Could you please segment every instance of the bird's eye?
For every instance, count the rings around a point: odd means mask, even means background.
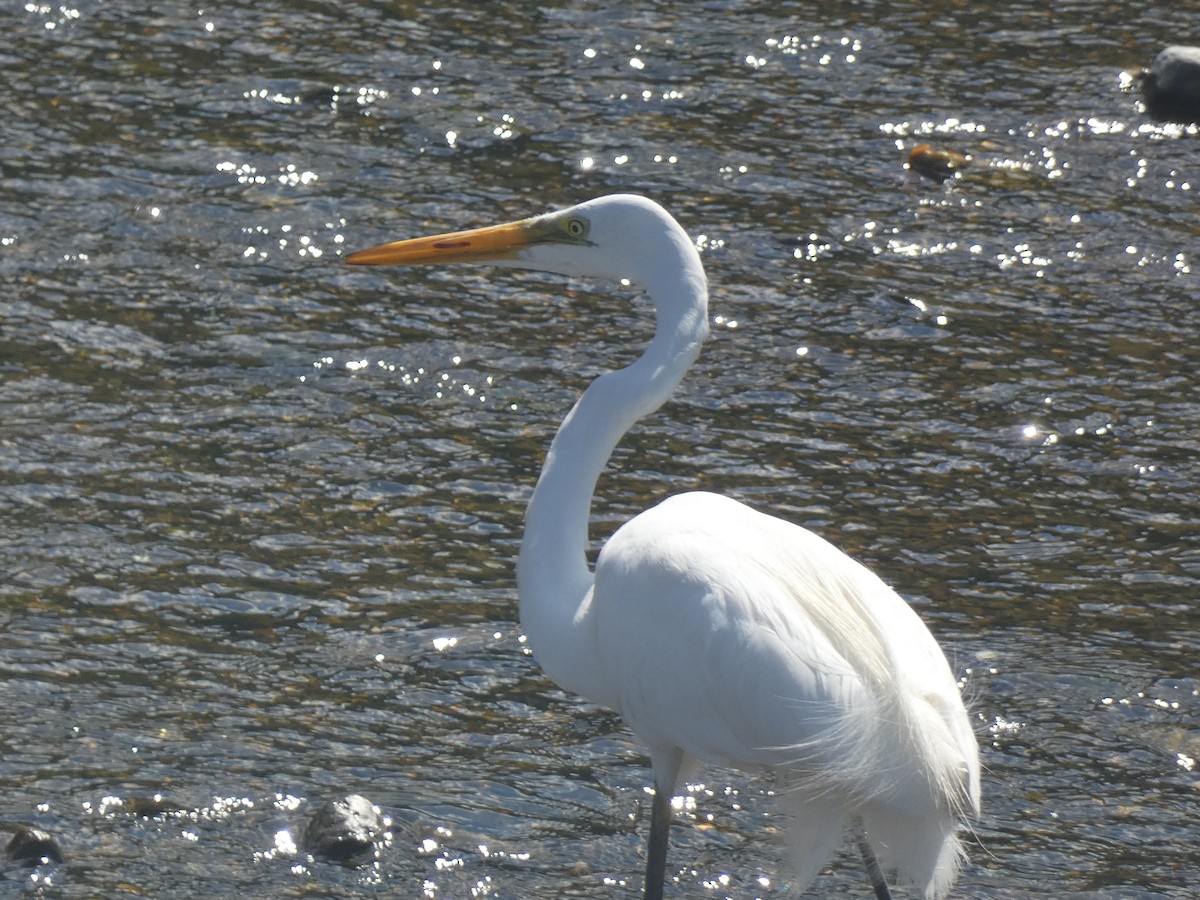
[[[581,238],[585,236],[588,230],[586,222],[580,218],[571,218],[566,221],[565,226],[566,232],[571,236],[577,238]]]

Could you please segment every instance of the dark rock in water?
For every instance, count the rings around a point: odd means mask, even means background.
[[[156,794],[150,797],[136,797],[125,799],[124,806],[127,812],[139,818],[152,818],[181,811],[183,807],[165,798],[160,794]]]
[[[340,87],[318,87],[304,91],[299,98],[301,102],[308,104],[330,108],[336,108],[340,97]]]
[[[6,847],[6,854],[13,861],[21,864],[35,866],[51,862],[58,863],[63,862],[63,854],[56,839],[45,830],[24,826],[20,826]]]
[[[971,157],[955,150],[936,148],[929,144],[922,144],[913,149],[909,155],[907,162],[910,169],[926,177],[937,180],[944,180],[951,177],[971,163]]]
[[[1156,57],[1150,69],[1143,73],[1141,87],[1143,98],[1150,116],[1159,121],[1185,124],[1200,123],[1200,47],[1176,45],[1165,48]]]
[[[320,807],[309,822],[304,834],[303,847],[309,853],[339,862],[351,864],[370,853],[384,835],[384,823],[379,809],[361,795],[353,794],[338,800],[328,801]]]

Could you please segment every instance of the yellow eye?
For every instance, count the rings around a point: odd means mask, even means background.
[[[586,235],[588,230],[587,223],[581,218],[575,217],[567,220],[565,224],[565,231],[572,237],[577,238],[581,238]]]

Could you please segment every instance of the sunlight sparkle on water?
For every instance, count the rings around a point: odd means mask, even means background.
[[[229,797],[231,798],[216,798],[210,807],[199,810],[200,818],[223,819],[236,813],[254,808],[255,802],[249,798]]]
[[[804,51],[816,48],[823,45],[830,45],[830,39],[818,34],[806,39],[796,35],[788,35],[778,38],[767,38],[764,43],[769,50],[788,55],[798,55]],[[845,55],[845,61],[850,64],[856,61],[856,54],[863,49],[863,43],[858,39],[843,35],[837,39],[837,46],[852,51]],[[827,52],[817,61],[822,65],[828,65],[833,59],[833,54]]]
[[[294,246],[299,256],[317,258],[323,256],[325,251],[314,242],[314,238],[309,235],[298,235],[293,238],[285,237],[277,238],[274,242],[278,250],[284,251]],[[265,259],[269,257],[269,251],[256,244],[249,244],[242,252],[242,258],[252,258]],[[270,230],[258,225],[254,230],[263,235],[270,234]],[[332,237],[333,244],[341,244],[344,238],[339,234]],[[286,225],[281,227],[281,232],[287,233],[291,231],[292,226]],[[244,227],[243,231],[252,231]]]
[[[282,172],[278,177],[278,181],[282,184],[290,186],[294,186],[298,184],[306,186],[318,180],[319,176],[315,173],[309,170],[299,171],[295,164],[289,164],[280,170]]]
[[[235,174],[239,184],[266,184],[265,176],[257,175],[257,168],[247,163],[237,164],[227,161],[216,164],[216,170],[220,172],[229,172]]]
[[[276,832],[274,836],[274,851],[276,854],[289,855],[294,855],[298,849],[291,832],[285,829]]]
[[[299,808],[303,802],[300,798],[293,795],[287,794],[276,793],[274,803],[275,807],[282,810],[293,811]]]
[[[251,89],[242,93],[243,98],[255,100],[265,100],[269,102],[281,105],[292,105],[300,103],[300,97],[295,95],[287,95],[276,92],[272,92],[265,88],[260,89]]]
[[[832,255],[833,247],[831,242],[824,240],[816,233],[810,233],[807,238],[807,243],[797,247],[793,251],[793,257],[810,262],[815,262],[822,257]]]
[[[727,889],[732,883],[732,879],[728,873],[721,873],[714,879],[706,879],[702,881],[702,886],[708,889]]]
[[[957,133],[976,134],[986,133],[987,129],[984,124],[971,121],[963,121],[955,117],[950,117],[941,122],[923,121],[914,123],[909,121],[899,122],[887,122],[879,126],[883,133],[900,137],[914,135],[925,136],[939,134],[953,134]]]

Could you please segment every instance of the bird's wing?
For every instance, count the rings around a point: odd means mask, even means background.
[[[908,605],[867,569],[813,533],[716,494],[691,493],[673,497],[630,521],[613,535],[597,561],[594,592],[589,611],[597,647],[613,680],[610,691],[630,728],[653,749],[675,747],[700,760],[724,764],[781,766],[827,778],[832,774],[860,796],[902,791],[896,769],[917,762],[912,788],[927,798],[929,786],[920,755],[930,748],[908,747],[908,733],[929,723],[906,721],[913,704],[947,732],[954,718],[965,719],[955,683],[938,645]]]

